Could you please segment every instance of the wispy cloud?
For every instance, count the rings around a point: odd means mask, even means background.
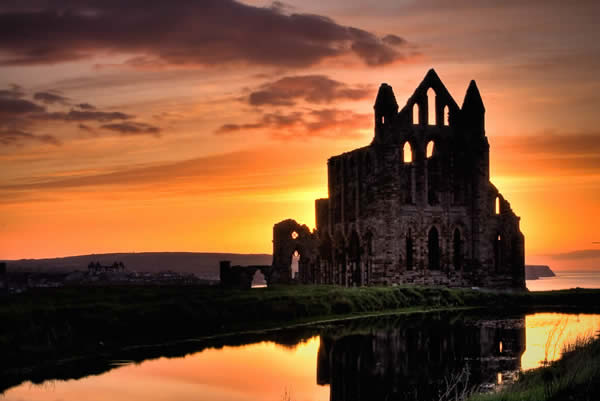
[[[254,106],[272,105],[277,106],[293,106],[300,100],[312,103],[331,103],[336,101],[351,100],[359,100],[374,96],[374,88],[367,86],[351,86],[328,77],[324,75],[306,75],[304,76],[288,76],[262,85],[257,89],[251,92],[247,99],[248,103]]]
[[[9,146],[20,146],[28,142],[34,142],[55,145],[61,145],[65,139],[53,134],[39,133],[40,129],[45,131],[48,122],[78,123],[78,129],[98,136],[100,134],[88,123],[98,123],[107,132],[117,132],[120,136],[143,135],[160,136],[160,127],[137,121],[132,121],[137,117],[131,114],[115,111],[106,111],[98,110],[89,103],[79,103],[69,107],[71,99],[53,92],[37,92],[29,100],[23,88],[14,85],[6,89],[0,90],[0,145]],[[64,109],[59,111],[50,111],[48,107],[58,107]]]
[[[241,133],[246,131],[262,129],[268,130],[272,137],[284,140],[303,140],[309,138],[329,138],[334,139],[347,138],[356,138],[360,136],[362,130],[369,128],[372,124],[372,115],[357,113],[352,111],[330,108],[320,110],[300,111],[287,113],[277,112],[264,114],[259,122],[238,124],[223,124],[215,133],[219,135]]]
[[[122,135],[126,136],[141,135],[152,134],[150,135],[160,136],[160,128],[149,124],[144,123],[128,122],[123,122],[121,123],[115,123],[102,125],[101,128],[110,130],[118,132]]]

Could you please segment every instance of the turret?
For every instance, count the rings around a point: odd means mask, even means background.
[[[461,110],[463,125],[468,132],[476,133],[482,136],[485,135],[485,108],[480,93],[474,80],[473,79],[470,83],[465,96]]]
[[[388,129],[388,127],[392,126],[397,117],[398,107],[392,87],[386,83],[382,83],[379,89],[374,106],[375,130],[375,142],[384,142],[385,133]]]

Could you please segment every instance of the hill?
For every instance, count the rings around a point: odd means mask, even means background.
[[[230,260],[233,265],[270,265],[272,261],[272,256],[267,254],[202,253],[190,252],[145,252],[143,253],[112,253],[83,255],[57,258],[37,259],[6,260],[8,272],[24,271],[47,272],[68,272],[78,270],[86,270],[89,262],[98,262],[103,265],[111,265],[115,262],[122,262],[128,271],[149,272],[172,271],[180,273],[192,273],[201,278],[215,280],[219,279],[219,260]]]

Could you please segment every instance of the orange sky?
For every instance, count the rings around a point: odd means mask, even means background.
[[[522,219],[527,263],[546,263],[559,270],[600,267],[600,195],[600,132],[598,128],[600,47],[595,16],[600,14],[598,2],[583,0],[575,6],[562,1],[456,1],[450,6],[442,0],[365,2],[357,0],[324,2],[310,0],[281,3],[218,1],[144,3],[144,7],[113,1],[56,1],[48,11],[42,1],[30,0],[0,6],[0,259],[51,257],[89,253],[147,251],[207,251],[271,253],[271,225],[289,216],[314,228],[314,199],[326,196],[326,158],[368,144],[372,138],[372,107],[377,86],[384,81],[393,86],[399,104],[403,104],[429,68],[434,67],[459,105],[471,78],[476,80],[486,106],[487,134],[491,144],[491,178]]]

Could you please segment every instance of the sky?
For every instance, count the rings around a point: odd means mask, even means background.
[[[430,68],[434,68],[459,105],[471,79],[476,80],[486,108],[486,132],[490,143],[491,179],[518,214],[526,241],[526,263],[548,264],[555,269],[588,269],[600,266],[600,79],[599,2],[592,0],[569,2],[558,0],[458,0],[304,1],[159,0],[3,0],[0,9],[0,259],[36,258],[110,252],[173,251],[271,253],[272,224],[290,217],[314,229],[314,199],[327,196],[326,158],[369,144],[373,136],[373,104],[378,86],[384,81],[392,86],[401,107]]]

